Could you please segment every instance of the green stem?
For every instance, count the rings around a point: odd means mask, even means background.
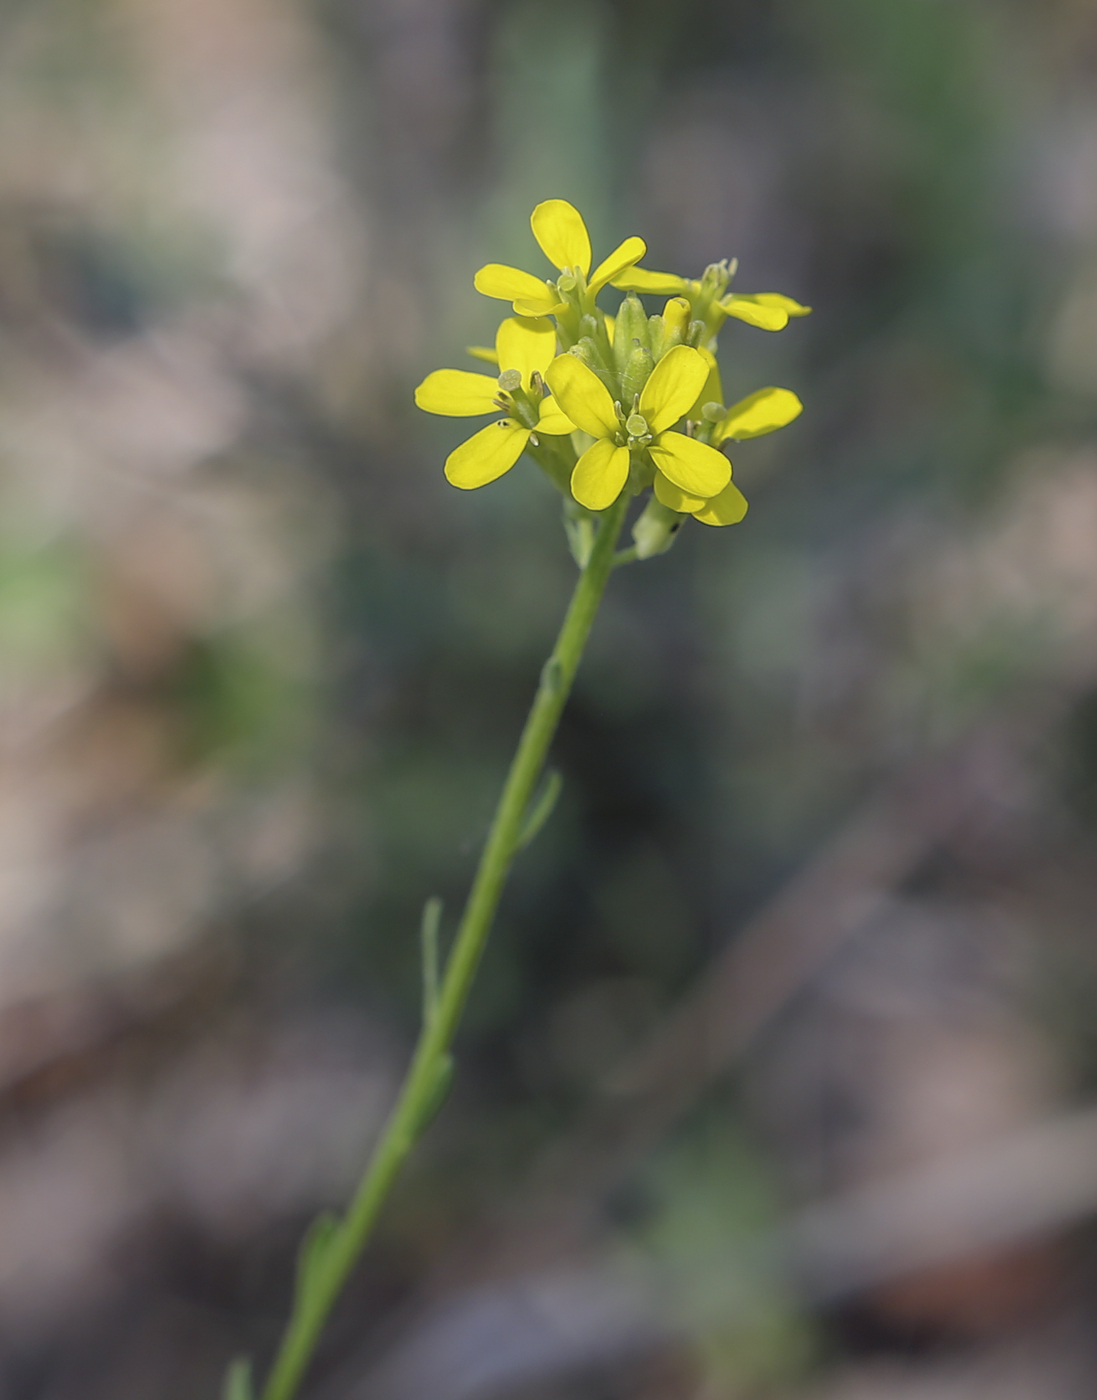
[[[413,1146],[426,1128],[448,1081],[449,1054],[524,827],[527,810],[568,695],[614,562],[614,552],[630,498],[625,494],[602,515],[591,555],[578,580],[552,654],[542,670],[540,682],[505,783],[447,964],[432,1015],[424,1022],[407,1075],[345,1217],[317,1252],[303,1251],[290,1321],[262,1395],[263,1400],[291,1400],[309,1363],[331,1309],[365,1245],[378,1214]]]

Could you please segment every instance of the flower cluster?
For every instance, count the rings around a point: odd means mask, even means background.
[[[687,513],[709,525],[735,524],[746,514],[747,502],[732,479],[732,465],[723,444],[768,433],[791,422],[803,409],[798,397],[787,389],[766,387],[725,408],[715,350],[718,333],[730,316],[767,330],[778,330],[811,310],[778,293],[729,293],[735,263],[712,264],[696,281],[639,267],[647,247],[639,237],[629,237],[593,270],[590,238],[579,211],[562,199],[539,203],[530,219],[534,237],[559,274],[554,281],[503,264],[487,264],[473,281],[483,295],[511,302],[515,314],[500,324],[494,349],[470,347],[471,355],[494,366],[496,375],[447,369],[431,372],[415,392],[416,404],[429,412],[455,416],[496,415],[496,421],[475,433],[448,457],[444,470],[451,484],[468,490],[500,478],[526,451],[564,493],[570,519],[609,508],[625,490],[635,496],[652,487],[652,498],[632,529],[640,558],[666,550]],[[598,294],[607,284],[626,293],[614,317],[597,306]],[[648,316],[637,293],[669,297],[661,313]]]

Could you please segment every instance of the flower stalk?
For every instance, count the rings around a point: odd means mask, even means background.
[[[531,802],[611,572],[629,498],[624,495],[600,517],[587,563],[581,571],[554,649],[545,666],[500,798],[458,930],[438,982],[424,999],[424,1021],[409,1070],[346,1214],[338,1222],[322,1216],[302,1246],[291,1318],[262,1394],[262,1400],[292,1400],[315,1351],[324,1324],[348,1276],[362,1252],[379,1213],[407,1157],[444,1100],[452,1073],[451,1050],[514,858],[536,831],[541,803],[531,810]],[[423,922],[436,933],[427,946],[436,946],[437,906],[430,906]],[[239,1366],[232,1373],[237,1395],[246,1396]],[[427,975],[434,977],[432,952]]]

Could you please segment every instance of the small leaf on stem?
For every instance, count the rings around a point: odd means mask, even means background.
[[[333,1212],[323,1212],[313,1220],[303,1238],[298,1252],[297,1267],[298,1292],[303,1296],[307,1296],[315,1283],[329,1246],[339,1227],[338,1219]]]
[[[222,1392],[223,1400],[254,1400],[251,1361],[246,1358],[237,1358],[230,1365],[226,1375]]]
[[[426,901],[422,914],[421,927],[423,989],[423,1020],[428,1024],[433,1018],[437,1003],[440,974],[439,936],[443,905],[441,898],[434,896]]]
[[[514,848],[519,851],[529,845],[539,833],[552,813],[562,789],[562,777],[558,770],[550,769],[539,793],[529,808],[525,821]]]

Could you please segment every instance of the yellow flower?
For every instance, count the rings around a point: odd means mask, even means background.
[[[791,390],[767,386],[730,407],[712,434],[716,446],[728,440],[744,440],[772,432],[790,423],[802,412],[802,403]],[[735,524],[742,520],[747,511],[748,503],[737,486],[731,480],[722,491],[708,499],[683,490],[664,475],[656,475],[654,486],[656,498],[671,510],[690,514],[703,523],[716,526]]]
[[[502,264],[488,264],[476,273],[474,283],[477,290],[490,297],[511,301],[518,315],[538,317],[557,314],[567,309],[567,294],[576,291],[585,309],[591,309],[597,292],[608,283],[616,283],[615,279],[646,254],[646,245],[639,237],[630,237],[623,242],[590,274],[592,255],[589,233],[579,211],[565,200],[551,199],[537,205],[531,216],[531,225],[535,238],[548,259],[563,274],[557,282],[543,281],[531,273]]]
[[[676,346],[659,361],[641,391],[635,412],[626,413],[613,400],[598,376],[578,358],[567,353],[554,359],[545,376],[563,411],[578,427],[596,439],[580,458],[570,479],[574,498],[590,510],[604,510],[616,500],[628,479],[632,456],[647,456],[656,468],[655,480],[664,477],[683,493],[702,503],[720,494],[730,480],[731,470],[727,458],[714,448],[681,433],[668,431],[690,408],[707,379],[710,367],[699,352],[687,346]]]
[[[471,416],[502,412],[507,416],[474,434],[448,456],[444,470],[448,481],[464,490],[482,486],[500,477],[515,464],[531,438],[541,434],[560,436],[573,432],[575,425],[565,416],[554,399],[546,396],[543,379],[556,351],[556,333],[550,321],[509,318],[500,325],[496,340],[497,363],[504,369],[498,378],[465,371],[446,369],[431,372],[415,391],[416,405],[429,412],[451,416]]]
[[[729,293],[713,301],[712,307],[727,316],[732,316],[763,329],[775,331],[785,328],[791,318],[810,314],[812,308],[804,306],[791,298],[779,293],[764,292],[753,294]],[[702,279],[686,279],[671,273],[663,273],[631,266],[614,281],[613,285],[623,290],[671,296],[684,296],[692,303],[701,295]]]

